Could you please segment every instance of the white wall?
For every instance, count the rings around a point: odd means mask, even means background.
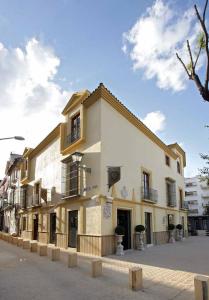
[[[121,166],[121,180],[116,185],[117,197],[124,198],[124,194],[128,193],[126,199],[131,199],[132,195],[132,191],[134,188],[137,200],[141,199],[141,184],[142,180],[141,175],[141,166],[152,172],[152,188],[158,190],[158,204],[164,206],[166,205],[166,191],[165,178],[170,177],[176,181],[176,190],[177,200],[179,200],[179,194],[178,187],[182,189],[184,195],[184,180],[183,176],[177,173],[176,161],[170,157],[171,165],[170,167],[166,166],[165,161],[165,154],[163,150],[134,126],[125,118],[104,100],[101,101],[101,139],[102,143],[101,172],[102,170],[101,179],[101,194],[109,194],[107,190],[107,166]]]

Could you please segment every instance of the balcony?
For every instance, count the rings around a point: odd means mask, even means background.
[[[180,204],[180,209],[184,210],[188,210],[189,208],[188,203],[186,202],[184,202]]]
[[[157,190],[152,189],[148,188],[150,189],[144,189],[144,187],[141,187],[141,197],[143,201],[145,201],[153,203],[157,203],[158,199],[158,194]]]
[[[76,130],[72,132],[68,135],[67,136],[65,142],[65,147],[67,147],[80,139],[80,129]]]
[[[176,203],[177,205],[176,200],[176,193],[172,192],[173,193],[169,193],[167,196],[167,206],[172,207],[176,207]]]
[[[198,209],[189,209],[188,213],[191,214],[198,214]]]
[[[204,193],[200,196],[203,198],[209,198],[209,193]]]
[[[39,206],[41,205],[40,198],[39,194],[34,194],[32,195],[28,197],[27,196],[26,207],[32,207]]]

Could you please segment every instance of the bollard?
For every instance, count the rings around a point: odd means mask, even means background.
[[[12,245],[17,245],[18,239],[17,237],[13,237],[12,243],[14,244]]]
[[[22,247],[23,243],[23,238],[18,238],[17,245],[18,247]]]
[[[49,246],[47,250],[47,255],[50,257],[51,261],[58,261],[60,258],[60,249],[58,247],[50,246]]]
[[[200,275],[196,275],[194,278],[195,300],[209,300],[209,277]]]
[[[37,252],[38,244],[38,242],[36,241],[32,241],[34,240],[30,241],[30,252]]]
[[[28,240],[23,240],[23,241],[22,245],[23,249],[30,249],[30,241]]]
[[[143,285],[142,268],[138,267],[134,267],[129,269],[129,285],[130,289],[137,291],[137,290],[142,289]]]
[[[91,275],[93,278],[98,277],[102,275],[102,261],[98,259],[94,260],[91,263]]]
[[[37,251],[40,257],[41,256],[47,256],[47,245],[43,244],[40,244],[38,243]]]
[[[78,266],[77,265],[77,253],[69,253],[68,255],[68,259],[67,263],[68,261],[68,267],[70,268]]]

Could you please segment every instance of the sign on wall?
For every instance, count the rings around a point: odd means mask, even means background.
[[[103,215],[105,219],[107,219],[111,217],[112,213],[112,205],[109,203],[105,203],[103,207]]]

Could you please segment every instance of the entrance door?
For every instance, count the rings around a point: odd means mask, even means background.
[[[122,245],[124,246],[124,250],[132,248],[131,247],[131,214],[130,210],[126,210],[118,209],[117,212],[117,225],[118,225],[122,226],[125,230],[125,236],[124,234]]]
[[[146,233],[145,231],[146,235],[146,243],[148,244],[152,244],[152,214],[147,212],[145,212],[145,225]]]
[[[76,210],[72,210],[74,211],[69,211],[68,218],[68,245],[69,247],[76,248],[77,244],[77,238],[78,220],[78,211]]]
[[[56,213],[51,213],[50,216],[50,243],[55,244],[56,244]]]
[[[38,240],[38,214],[36,214],[34,215],[33,224],[33,240]]]

